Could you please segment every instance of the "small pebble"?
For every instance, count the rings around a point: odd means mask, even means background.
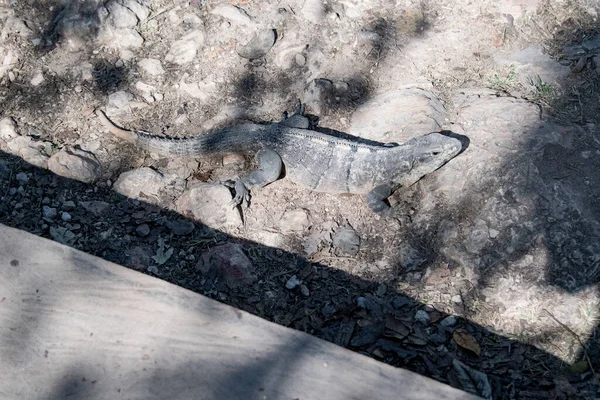
[[[76,204],[72,201],[64,201],[62,205],[62,210],[67,211],[71,211],[75,209],[76,208]]]
[[[300,287],[301,294],[306,297],[308,297],[310,294],[310,292],[308,288],[303,283]]]
[[[422,310],[418,310],[415,315],[415,320],[425,325],[429,324],[430,320],[430,316],[429,315],[426,311]]]
[[[410,300],[406,297],[402,296],[399,296],[395,298],[394,299],[392,303],[392,304],[395,309],[397,309],[405,305],[406,305],[410,304]]]
[[[299,66],[304,66],[306,63],[306,58],[301,54],[296,54],[295,59],[296,64]]]
[[[286,283],[285,287],[290,290],[291,290],[299,286],[302,282],[302,281],[298,279],[296,275],[293,275]]]
[[[364,297],[359,297],[356,299],[357,305],[360,309],[361,308],[365,309],[366,307],[366,298]]]
[[[140,224],[136,229],[136,234],[141,237],[146,237],[150,232],[150,227],[147,225],[149,224]]]
[[[16,176],[17,181],[21,184],[26,184],[29,180],[29,175],[23,172],[19,172]]]
[[[44,218],[53,219],[57,216],[57,209],[52,207],[47,206],[43,206],[42,209],[42,214]]]
[[[61,213],[61,219],[66,222],[70,221],[72,218],[71,214],[65,211]]]
[[[322,316],[328,317],[332,315],[336,312],[336,309],[332,306],[328,304],[329,305],[326,305],[322,308],[321,313],[324,315]]]
[[[457,321],[456,317],[451,315],[447,317],[440,321],[440,325],[444,326],[445,327],[451,327],[455,325]]]

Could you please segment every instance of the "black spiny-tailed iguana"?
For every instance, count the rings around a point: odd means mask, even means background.
[[[401,144],[369,144],[340,138],[311,130],[294,127],[284,123],[277,123],[265,125],[253,124],[236,125],[217,131],[186,138],[164,138],[141,131],[131,131],[118,128],[105,115],[102,111],[98,110],[96,115],[111,133],[144,149],[166,156],[199,156],[239,152],[256,157],[258,169],[232,182],[236,192],[232,204],[237,205],[248,198],[249,189],[262,187],[278,179],[285,169],[285,176],[294,182],[319,192],[336,193],[366,194],[369,207],[379,215],[391,212],[386,200],[398,187],[412,185],[424,176],[436,170],[459,153],[462,147],[460,140],[437,133],[431,133],[411,139]]]

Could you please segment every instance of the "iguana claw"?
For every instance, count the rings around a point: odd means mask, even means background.
[[[247,208],[250,200],[250,193],[241,179],[233,180],[220,181],[219,183],[231,189],[234,189],[235,194],[233,198],[228,205],[234,208],[240,205],[245,208]]]

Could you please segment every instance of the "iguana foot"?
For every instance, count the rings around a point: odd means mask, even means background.
[[[241,179],[221,181],[218,183],[229,188],[234,190],[234,196],[232,200],[227,204],[233,208],[234,208],[240,205],[244,208],[247,208],[250,200],[250,192],[244,183]]]
[[[305,106],[297,99],[295,110],[293,115],[289,116],[287,112],[284,112],[282,121],[279,122],[279,124],[290,127],[294,128],[305,129],[309,129],[310,125],[310,122],[308,118],[304,116]]]
[[[386,199],[392,194],[394,187],[390,184],[382,184],[372,189],[367,195],[367,203],[370,209],[374,212],[381,215],[388,212],[391,208],[389,204]]]

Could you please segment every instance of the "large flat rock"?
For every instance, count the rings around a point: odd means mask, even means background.
[[[0,225],[0,354],[1,398],[40,399],[250,399],[469,399],[473,396],[405,370],[397,369],[300,332],[276,325],[247,313],[162,281],[39,237]]]

